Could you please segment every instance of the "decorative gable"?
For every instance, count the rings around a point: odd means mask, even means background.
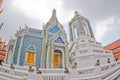
[[[56,43],[60,43],[64,44],[64,41],[60,38],[62,37],[58,37],[55,41]]]
[[[57,33],[59,30],[60,29],[56,26],[55,26],[48,31],[52,33]]]

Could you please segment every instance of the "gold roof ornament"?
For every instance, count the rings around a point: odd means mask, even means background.
[[[0,7],[2,5],[3,1],[4,0],[0,0]]]
[[[2,10],[4,9],[0,10],[0,14],[4,11]]]
[[[56,21],[57,23],[58,21],[56,15],[56,9],[53,9],[51,18],[49,20],[47,23],[47,25],[48,25]]]
[[[3,0],[0,0],[0,8],[3,2]],[[3,9],[0,9],[0,15],[3,11]]]

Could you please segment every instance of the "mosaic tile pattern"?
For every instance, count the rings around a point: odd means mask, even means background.
[[[27,47],[31,44],[35,45],[37,49],[36,58],[36,66],[40,67],[41,58],[42,48],[43,39],[41,38],[37,38],[29,36],[25,36],[25,38],[24,38],[21,50],[20,60],[19,61],[19,65],[22,66],[25,64],[25,59]]]
[[[17,64],[18,53],[20,46],[21,38],[19,36],[17,39],[15,50],[13,56],[13,64],[17,65],[15,64]]]

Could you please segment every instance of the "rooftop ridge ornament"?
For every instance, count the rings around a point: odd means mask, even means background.
[[[79,12],[77,11],[75,11],[74,14],[75,16],[79,16]]]
[[[2,5],[3,1],[4,0],[0,0],[0,7]]]
[[[3,0],[0,0],[0,8],[1,8],[1,6],[3,2]],[[1,9],[0,10],[0,15],[3,11],[3,9]]]
[[[4,24],[0,22],[0,31],[1,29],[3,25]],[[3,0],[0,0],[0,8],[1,8],[1,6],[3,2]],[[0,15],[3,11],[3,9],[1,9],[0,10]]]
[[[56,9],[53,9],[52,16],[56,16]]]
[[[89,19],[81,15],[80,15],[78,11],[75,11],[74,13],[74,17],[78,17],[82,18],[86,20],[90,20]]]
[[[0,23],[0,31],[3,25],[3,23]]]
[[[78,17],[85,18],[84,16],[80,15],[78,11],[75,11],[74,13],[74,17]]]
[[[48,25],[54,22],[58,22],[58,20],[56,16],[56,9],[53,9],[51,18],[49,20],[47,23],[47,25]]]

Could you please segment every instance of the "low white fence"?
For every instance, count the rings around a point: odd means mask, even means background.
[[[23,67],[22,69],[20,65],[19,67],[17,66],[16,65],[14,70],[10,69],[7,65],[3,66],[0,66],[0,75],[4,76],[4,78],[4,79],[2,78],[2,80],[10,80],[10,79],[13,80],[30,80],[28,79],[33,80],[68,80],[67,77],[69,75],[64,73],[64,69],[41,69],[42,74],[36,74],[35,70],[34,72],[28,72],[28,67]],[[5,78],[9,78],[7,79],[5,79]],[[6,66],[8,67],[5,67]]]
[[[47,74],[33,74],[31,73],[28,75],[29,79],[36,80],[68,80],[66,76],[68,75],[66,74],[54,74],[56,73],[52,74],[54,73],[49,74],[51,73]]]
[[[116,74],[116,71],[120,70],[120,61],[112,63],[111,63],[104,65],[91,67],[85,68],[80,68],[74,71],[75,72],[71,75],[75,75],[74,74],[78,76],[72,76],[72,78],[75,78],[70,80],[112,80],[111,78],[113,78],[114,76],[114,78],[118,76],[113,74]],[[118,75],[118,72],[117,73]],[[109,76],[109,79],[108,78]]]
[[[92,80],[103,80],[101,79],[105,80],[110,77],[111,78],[112,76],[112,78],[116,76],[114,75],[113,77],[113,75],[116,71],[120,69],[120,61],[112,63],[110,63],[105,65],[97,66],[90,67],[86,68],[73,69],[69,69],[69,73],[68,74],[64,73],[64,69],[40,69],[42,73],[43,74],[36,74],[35,70],[34,72],[28,72],[28,66],[15,66],[14,64],[15,68],[14,70],[10,69],[8,65],[0,66],[0,79],[3,80],[29,80],[29,79],[32,80],[85,80],[83,79]]]

